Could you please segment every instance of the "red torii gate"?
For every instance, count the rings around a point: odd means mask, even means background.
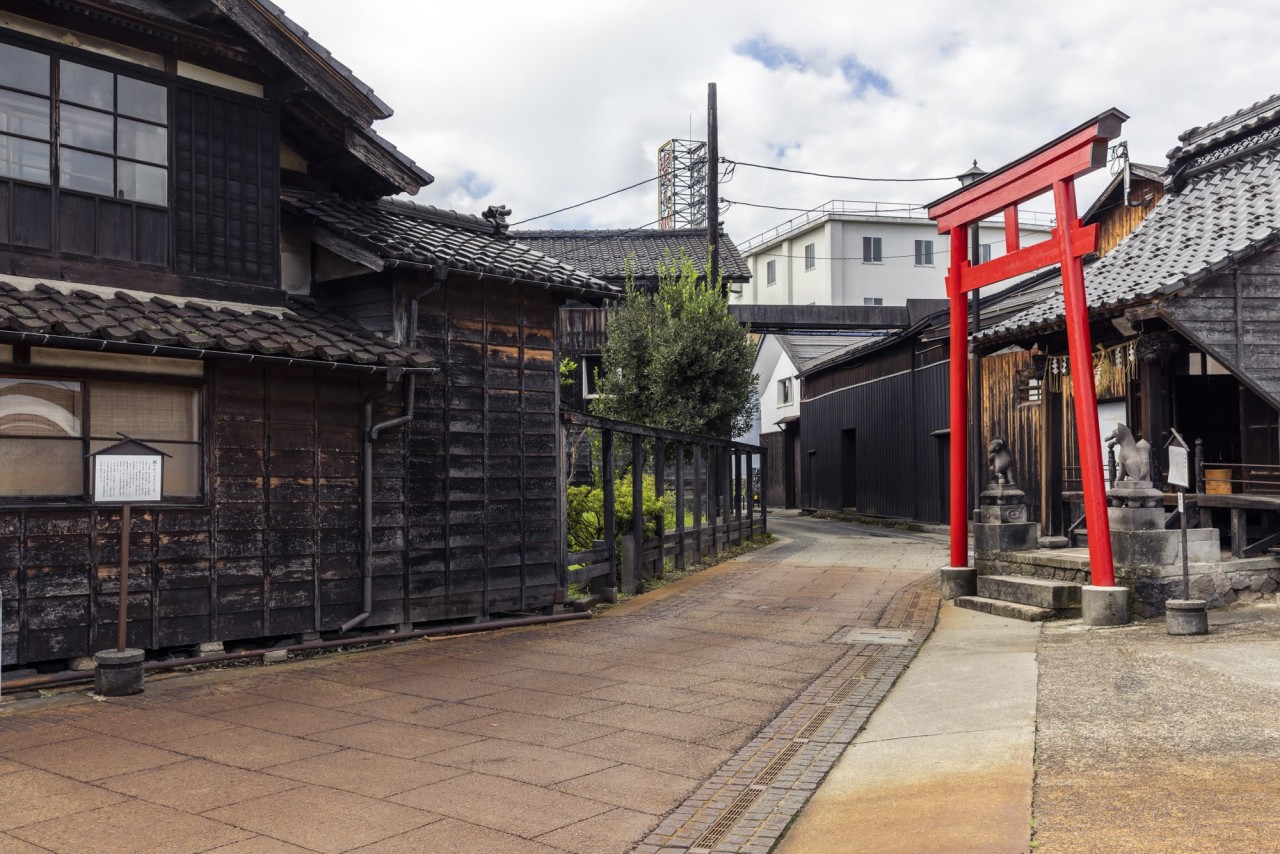
[[[965,295],[982,287],[1055,264],[1061,264],[1066,322],[1087,524],[1092,585],[1111,588],[1115,584],[1106,495],[1082,257],[1097,250],[1097,226],[1082,227],[1077,215],[1074,180],[1105,165],[1109,140],[1116,138],[1127,115],[1113,107],[1031,153],[930,204],[927,212],[950,238],[950,263],[946,280],[950,309],[950,567],[968,567],[968,314]],[[1052,190],[1057,224],[1049,240],[1021,249],[1017,205]],[[1003,211],[1007,255],[975,266],[968,259],[968,226]]]

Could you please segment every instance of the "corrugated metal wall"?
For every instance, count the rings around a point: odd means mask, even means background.
[[[855,456],[856,506],[861,513],[946,522],[946,434],[932,435],[947,428],[948,363],[942,362],[925,368],[910,370],[830,393],[801,403],[801,449],[803,492],[810,508],[836,510],[848,505],[844,491],[849,478],[850,452]],[[848,430],[855,431],[852,443],[846,439]]]

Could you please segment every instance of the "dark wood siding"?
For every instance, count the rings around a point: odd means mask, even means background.
[[[908,370],[801,401],[800,427],[803,493],[814,509],[839,509],[844,506],[847,466],[856,466],[856,507],[860,513],[945,522],[945,437],[932,434],[947,427],[947,362],[913,371],[909,369],[911,349],[906,352]],[[856,442],[846,444],[845,437],[848,430],[856,431]],[[844,459],[849,448],[854,448],[855,460]]]
[[[1280,406],[1280,253],[1270,250],[1241,265],[1238,272],[1224,272],[1166,301],[1162,309],[1198,344],[1228,365],[1245,381],[1270,398],[1272,406]]]

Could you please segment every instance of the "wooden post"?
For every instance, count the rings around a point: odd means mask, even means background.
[[[703,557],[703,533],[702,529],[703,511],[702,466],[702,444],[694,444],[693,453],[693,505],[695,536],[695,547],[696,559],[700,561]]]
[[[718,116],[716,83],[708,83],[707,124],[707,235],[709,255],[708,260],[708,284],[713,287],[720,284],[720,271],[718,234],[719,230],[718,161]],[[721,291],[727,295],[727,287]]]
[[[127,647],[128,597],[128,580],[130,556],[131,510],[130,504],[126,503],[121,506],[121,558],[119,578],[120,589],[119,593],[118,616],[117,651],[123,653]]]
[[[736,461],[735,467],[737,484],[735,491],[736,496],[735,511],[735,522],[737,529],[737,543],[741,544],[744,540],[742,527],[743,509],[743,498],[750,500],[750,491],[746,475],[746,455],[734,449],[733,454]]]
[[[949,395],[950,431],[949,435],[950,453],[950,505],[949,509],[950,567],[957,568],[968,567],[968,315],[965,297],[961,289],[961,274],[966,262],[967,246],[964,228],[954,228],[950,234],[951,254],[947,285],[950,292]]]
[[[658,555],[655,571],[655,577],[662,578],[665,572],[665,505],[663,500],[665,496],[666,446],[665,440],[654,439],[654,468],[655,494],[658,504],[658,513],[656,525],[657,531]]]
[[[644,437],[638,433],[632,435],[632,540],[634,544],[637,581],[647,576],[645,570],[643,488],[644,460]],[[636,593],[637,589],[629,589],[627,593]]]
[[[767,499],[769,483],[769,476],[768,453],[767,449],[762,446],[760,453],[760,511],[762,532],[767,534]]]
[[[747,477],[747,503],[746,507],[747,523],[747,534],[748,538],[753,537],[755,533],[754,524],[754,511],[755,499],[757,492],[755,489],[756,483],[755,479],[752,475],[752,464],[753,456],[747,453],[747,463],[746,467]]]
[[[676,494],[675,507],[677,540],[675,560],[676,568],[682,571],[685,567],[685,501],[684,458],[686,449],[683,442],[677,442],[674,447],[675,455],[675,484]]]
[[[603,472],[603,532],[609,564],[611,571],[607,578],[609,588],[616,588],[617,550],[615,508],[613,450],[613,431],[609,429],[601,429],[601,464]],[[593,586],[601,577],[591,581]],[[592,592],[598,592],[593,587]]]

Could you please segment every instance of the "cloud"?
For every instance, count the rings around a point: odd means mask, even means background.
[[[856,56],[848,55],[841,58],[839,65],[841,72],[851,85],[854,95],[858,97],[864,96],[868,88],[878,91],[882,94],[890,96],[894,95],[892,87],[888,79],[878,72],[862,64]]]
[[[416,200],[474,213],[499,202],[514,208],[513,221],[573,204],[656,175],[658,147],[669,138],[706,137],[707,82],[717,82],[721,155],[831,174],[946,178],[927,184],[868,184],[738,168],[723,196],[760,204],[809,208],[831,199],[922,203],[950,191],[973,159],[993,170],[1113,105],[1132,115],[1124,131],[1134,161],[1161,164],[1180,131],[1218,118],[1280,90],[1280,51],[1273,50],[1273,4],[1257,0],[1210,6],[1194,0],[1166,0],[1159,15],[1117,15],[1110,0],[1080,0],[1064,5],[978,1],[972,15],[940,0],[878,5],[812,0],[802,14],[763,0],[735,0],[734,4],[654,0],[437,3],[391,0],[364,4],[353,22],[349,0],[280,0],[288,13],[397,111],[377,129],[438,178]],[[539,227],[632,228],[657,219],[657,191],[652,184],[537,223]],[[790,218],[790,213],[734,206],[726,217],[726,230],[738,242]],[[1082,207],[1106,181],[1080,186]]]
[[[787,46],[771,41],[767,36],[759,35],[735,44],[732,48],[733,53],[754,60],[770,70],[776,70],[788,67],[803,71],[807,69],[807,65],[794,50]]]

